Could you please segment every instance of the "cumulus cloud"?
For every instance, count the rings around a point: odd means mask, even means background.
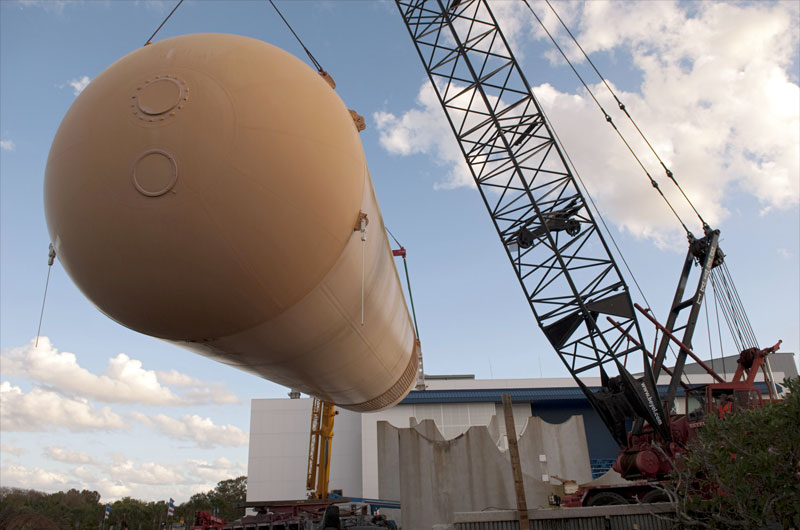
[[[40,337],[37,347],[33,341],[24,346],[5,350],[0,358],[0,367],[5,375],[22,377],[46,384],[59,392],[78,395],[110,403],[137,403],[153,405],[180,405],[210,403],[236,403],[239,399],[219,383],[208,383],[197,380],[173,370],[169,372],[157,372],[144,369],[141,362],[121,353],[110,359],[107,374],[96,375],[81,367],[75,354],[67,352],[59,352],[47,337]],[[188,387],[179,397],[159,381],[178,382],[177,386]]]
[[[108,375],[97,376],[79,365],[75,354],[67,352],[59,352],[51,343],[47,337],[40,337],[36,347],[33,340],[25,346],[6,350],[0,360],[4,374],[23,377],[49,385],[58,391],[80,395],[108,402],[132,402],[159,405],[178,405],[182,401],[168,389],[160,385],[154,371],[143,370],[141,361],[131,359],[122,352],[109,360]]]
[[[8,444],[0,444],[0,452],[4,452],[16,456],[20,456],[26,452],[25,448],[18,447]]]
[[[132,483],[154,485],[180,483],[184,482],[184,476],[180,471],[171,466],[167,466],[153,462],[145,462],[138,465],[129,460],[113,465],[109,470],[112,480],[121,483]]]
[[[767,208],[795,207],[800,201],[800,88],[786,73],[797,57],[797,9],[782,3],[757,4],[699,3],[691,10],[676,2],[638,3],[598,2],[557,4],[561,14],[578,29],[578,39],[588,52],[601,51],[632,58],[632,65],[641,76],[641,86],[634,92],[616,91],[707,221],[716,225],[730,214],[723,205],[731,194],[743,191],[757,198]],[[650,238],[664,246],[682,238],[670,213],[585,92],[567,93],[545,83],[532,87],[595,199],[613,222],[636,236]],[[401,113],[380,112],[373,115],[384,149],[400,156],[424,152],[448,170],[434,185],[441,189],[473,184],[433,91],[424,84],[414,108]],[[692,220],[692,214],[667,181],[662,169],[633,133],[612,98],[599,83],[592,87],[613,119],[643,156],[650,173],[656,178],[684,218]],[[534,20],[518,18],[515,8],[503,6],[501,24],[511,20],[512,34],[517,41],[525,37],[518,20]],[[536,39],[542,30],[530,29]]]
[[[55,472],[35,467],[29,468],[22,465],[3,466],[0,470],[0,486],[30,488],[52,492],[72,488],[96,490],[100,492],[103,502],[113,501],[127,496],[149,500],[156,500],[172,497],[181,502],[196,493],[211,490],[219,481],[246,475],[246,466],[240,462],[235,462],[223,457],[211,461],[190,459],[183,461],[172,460],[168,462],[136,461],[126,458],[123,454],[112,455],[111,461],[96,461],[75,466],[65,472]],[[55,454],[62,455],[70,451],[55,447]]]
[[[42,9],[47,12],[52,12],[60,14],[64,11],[65,7],[82,3],[82,0],[16,0],[16,3],[22,7],[34,7]]]
[[[201,460],[187,460],[184,468],[190,473],[212,484],[216,484],[220,481],[244,475],[248,472],[242,463],[235,463],[225,457],[221,457],[212,462]]]
[[[71,474],[81,481],[85,484],[89,484],[94,482],[98,480],[96,472],[92,469],[82,465],[76,467],[71,470]]]
[[[418,108],[412,109],[399,116],[386,112],[379,111],[373,114],[379,134],[379,142],[389,153],[401,155],[422,154],[430,155],[437,164],[448,169],[446,176],[435,184],[436,188],[450,189],[474,184],[468,167],[464,161],[460,148],[443,114],[435,92],[428,82],[422,85],[417,96]]]
[[[84,76],[70,80],[67,83],[73,90],[75,96],[79,95],[86,87],[91,81],[89,77],[84,75]]]
[[[112,412],[107,406],[98,411],[84,398],[68,398],[54,392],[37,387],[27,393],[5,381],[0,384],[0,426],[4,432],[27,431],[31,432],[48,431],[54,428],[61,428],[76,432],[122,429],[129,427],[120,416]]]
[[[62,462],[77,464],[89,464],[95,462],[87,453],[76,451],[60,446],[44,446],[43,456],[44,456],[50,459]]]
[[[66,475],[49,471],[36,467],[31,469],[18,465],[12,465],[0,467],[0,475],[3,485],[7,487],[16,487],[49,491],[56,490],[62,488],[66,485],[70,484],[70,478]]]
[[[0,150],[9,151],[13,151],[17,148],[13,141],[9,140],[0,140]]]
[[[178,419],[162,414],[150,416],[135,411],[131,417],[148,427],[173,439],[193,441],[202,447],[229,446],[237,446],[246,445],[248,441],[247,435],[238,427],[231,425],[217,425],[209,418],[202,418],[201,416],[184,414]]]
[[[97,489],[101,494],[103,500],[108,502],[130,496],[137,498],[153,498],[149,495],[141,496],[135,494],[135,490],[128,484],[121,481],[117,481],[107,478],[102,478],[97,483]]]
[[[158,379],[161,383],[169,386],[187,388],[183,394],[184,399],[192,403],[235,404],[241,402],[237,395],[226,389],[223,383],[202,381],[173,369],[168,371],[156,371]]]

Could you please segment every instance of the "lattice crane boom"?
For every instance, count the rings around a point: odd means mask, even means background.
[[[627,286],[594,219],[534,94],[512,53],[486,0],[453,1],[431,0],[395,0],[398,7],[528,301],[543,332],[620,445],[625,445],[624,417],[647,421],[667,440],[670,436],[664,411],[657,394],[652,371]],[[604,389],[593,392],[583,380],[599,373]],[[636,380],[626,368],[629,355],[645,375]],[[620,327],[606,321],[610,315]]]

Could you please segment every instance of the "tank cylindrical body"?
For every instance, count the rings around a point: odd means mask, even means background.
[[[45,175],[45,208],[49,232],[62,265],[79,288],[101,311],[124,326],[177,344],[220,361],[353,410],[377,410],[402,400],[416,380],[418,348],[358,135],[348,110],[328,84],[303,62],[274,46],[249,38],[215,33],[174,37],[141,48],[114,63],[87,86],[68,111],[53,141]],[[368,218],[366,241],[362,241],[359,220],[363,212]]]

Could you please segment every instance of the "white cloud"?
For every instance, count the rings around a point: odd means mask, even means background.
[[[9,444],[0,444],[0,452],[4,452],[15,456],[19,456],[26,453],[26,449],[21,447],[17,447]]]
[[[16,487],[49,491],[57,490],[62,488],[66,485],[70,484],[70,480],[68,476],[63,474],[49,471],[36,467],[31,469],[18,465],[11,465],[9,466],[3,466],[0,470],[0,476],[3,486],[8,487]]]
[[[699,3],[693,15],[676,2],[647,2],[640,4],[600,2],[557,4],[561,14],[578,25],[578,39],[588,52],[601,50],[631,58],[643,81],[637,92],[616,91],[706,220],[714,226],[730,214],[723,205],[730,195],[741,190],[757,198],[766,208],[795,207],[800,200],[800,88],[788,78],[788,69],[797,56],[798,10],[786,4],[761,4]],[[613,222],[636,236],[651,238],[660,245],[683,244],[679,226],[585,92],[564,93],[545,83],[533,89],[600,207]],[[380,112],[374,115],[382,146],[391,153],[405,155],[424,153],[449,170],[434,186],[441,189],[473,184],[440,106],[427,82],[420,91],[415,108],[399,114]],[[639,152],[652,175],[694,230],[699,230],[699,223],[667,180],[662,169],[631,132],[631,128],[603,87],[593,87],[601,102]],[[501,23],[513,19],[512,35],[522,39],[518,18],[512,8],[502,7]],[[539,38],[541,29],[531,30]],[[529,13],[527,19],[538,26]]]
[[[215,484],[221,481],[247,474],[246,468],[240,463],[235,463],[224,457],[221,457],[212,462],[201,460],[187,460],[184,468],[190,473],[205,480],[210,483]]]
[[[35,467],[31,468],[19,465],[4,466],[0,471],[0,485],[7,487],[33,488],[52,492],[72,488],[96,490],[100,492],[103,502],[113,501],[126,496],[148,500],[161,500],[171,497],[182,503],[194,494],[214,488],[219,481],[238,477],[246,474],[246,466],[240,462],[234,462],[222,456],[213,461],[188,459],[184,461],[156,462],[149,461],[141,462],[128,459],[123,454],[112,455],[111,461],[95,461],[91,464],[72,467],[68,472],[56,472]]]
[[[36,347],[33,340],[25,346],[5,350],[0,358],[0,367],[5,375],[22,377],[47,384],[59,392],[83,396],[110,403],[137,403],[155,405],[180,405],[210,403],[228,404],[238,402],[238,398],[219,383],[207,383],[190,377],[173,370],[169,372],[157,372],[144,369],[141,362],[121,353],[110,359],[107,374],[98,376],[81,367],[75,354],[67,352],[59,352],[46,337],[40,337]],[[177,382],[181,386],[190,386],[181,397],[160,384],[159,380]]]
[[[135,495],[135,492],[131,485],[121,481],[117,481],[106,478],[101,478],[96,484],[96,490],[101,493],[101,498],[102,502],[111,502],[129,496],[136,498],[147,498],[154,499],[152,495],[143,496]]]
[[[95,430],[111,430],[128,428],[120,416],[112,412],[107,406],[98,411],[84,398],[66,398],[52,391],[36,388],[25,394],[21,389],[5,381],[0,384],[0,425],[3,431],[48,431],[54,428],[62,428],[75,432]]]
[[[73,88],[73,92],[75,96],[79,95],[86,87],[90,82],[90,78],[84,75],[84,76],[74,79],[68,81],[67,84]]]
[[[134,462],[127,460],[121,463],[113,465],[109,470],[112,479],[117,482],[125,484],[132,483],[154,485],[183,483],[184,477],[182,473],[173,466],[167,466],[153,462],[146,462],[142,463],[137,466]]]
[[[444,178],[435,183],[435,187],[448,189],[473,185],[472,177],[450,127],[443,113],[433,88],[426,82],[421,87],[417,97],[417,103],[421,108],[411,109],[399,117],[387,112],[377,112],[373,114],[379,134],[379,142],[389,153],[402,155],[423,154],[431,155],[436,163],[447,168],[448,172]]]
[[[65,7],[67,6],[79,4],[83,2],[79,0],[17,0],[16,3],[23,7],[35,7],[40,8],[47,12],[54,12],[59,14],[63,13]]]
[[[144,425],[173,439],[193,441],[202,447],[229,446],[237,446],[246,445],[248,441],[247,435],[238,427],[231,425],[217,425],[209,418],[203,418],[197,415],[184,414],[178,419],[161,414],[150,416],[134,411],[130,416]]]
[[[0,140],[0,150],[10,151],[14,151],[16,148],[16,146],[13,141],[9,140]]]
[[[0,360],[4,374],[23,377],[48,384],[58,391],[80,395],[108,402],[131,402],[158,405],[179,405],[182,401],[168,389],[159,385],[155,372],[142,369],[142,363],[121,353],[109,360],[108,375],[98,376],[79,366],[75,353],[59,352],[51,343],[47,337],[40,337],[36,347],[33,340],[25,346],[6,350]]]
[[[76,467],[71,470],[72,475],[79,479],[85,484],[90,484],[95,482],[98,480],[97,475],[95,471],[91,469],[81,465]]]
[[[89,464],[95,462],[87,453],[76,451],[60,446],[45,446],[43,454],[46,457],[53,460],[69,463],[78,464]]]
[[[147,10],[156,12],[160,13],[169,12],[174,6],[174,2],[171,0],[136,0],[135,5],[139,6],[140,5],[144,6]]]
[[[182,387],[187,389],[183,394],[183,398],[193,403],[235,404],[240,402],[239,398],[233,393],[225,388],[224,383],[202,381],[173,369],[168,371],[156,371],[158,380],[163,384],[175,387]]]

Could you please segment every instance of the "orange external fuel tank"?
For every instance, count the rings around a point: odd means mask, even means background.
[[[351,410],[368,411],[392,406],[404,397],[416,381],[419,352],[356,127],[346,106],[323,78],[297,58],[264,42],[235,35],[197,34],[166,39],[137,50],[114,63],[89,84],[67,112],[54,139],[47,164],[44,191],[47,225],[60,262],[81,291],[105,314],[126,327],[159,338]],[[366,241],[362,241],[361,214],[366,214]]]

